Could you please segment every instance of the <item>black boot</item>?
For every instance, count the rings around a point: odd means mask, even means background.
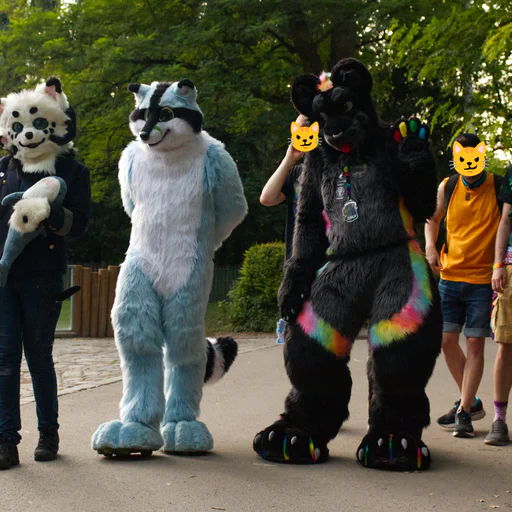
[[[59,448],[59,436],[57,430],[40,430],[39,442],[37,448],[35,449],[34,458],[37,461],[50,461],[56,459]]]
[[[15,443],[0,436],[0,470],[8,469],[19,464],[19,457],[17,447]]]

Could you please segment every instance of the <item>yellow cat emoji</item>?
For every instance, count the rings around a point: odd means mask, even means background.
[[[459,142],[454,142],[453,149],[453,166],[456,172],[464,176],[476,176],[484,171],[485,165],[485,154],[486,150],[485,143],[481,142],[475,147],[463,147]]]
[[[307,152],[311,151],[317,147],[319,141],[318,137],[319,131],[319,126],[318,122],[313,123],[310,127],[301,127],[295,122],[291,122],[291,141],[293,148],[301,152]]]

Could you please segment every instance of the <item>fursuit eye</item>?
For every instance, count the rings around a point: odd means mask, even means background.
[[[476,157],[475,160],[475,162],[479,162],[479,157]]]
[[[48,122],[46,119],[42,118],[36,118],[32,123],[34,128],[38,130],[43,130],[47,128],[48,126]]]
[[[311,140],[313,140],[314,136],[312,135],[308,138]]]
[[[298,135],[296,136],[299,141],[301,137],[300,136],[300,135]]]
[[[21,123],[17,122],[15,122],[14,124],[13,122],[12,128],[15,133],[21,133],[23,130],[23,126]]]
[[[349,112],[351,111],[353,107],[353,103],[349,101],[345,103],[345,107],[344,108],[345,112]]]
[[[168,107],[165,107],[161,110],[159,118],[159,122],[167,122],[173,119],[174,117],[174,113],[172,109]]]
[[[464,162],[464,158],[462,157],[460,157],[460,161],[463,162]]]

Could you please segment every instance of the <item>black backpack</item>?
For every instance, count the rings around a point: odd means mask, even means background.
[[[445,204],[445,216],[443,220],[443,224],[442,229],[444,235],[445,243],[445,248],[444,252],[447,253],[448,251],[447,233],[446,224],[446,215],[448,211],[448,207],[455,188],[460,177],[462,176],[457,173],[451,176],[446,183],[445,188],[444,194]],[[494,178],[494,186],[496,197],[498,207],[501,215],[503,206],[503,202],[499,198],[499,194],[501,187],[505,180],[503,176],[493,174]]]
[[[458,174],[453,174],[448,180],[445,186],[445,191],[444,195],[445,201],[445,211],[447,214],[448,206],[450,201],[459,178],[462,176]],[[499,194],[501,187],[504,182],[504,177],[499,175],[493,174],[494,178],[494,185],[496,197],[500,213],[501,213],[503,206],[503,202],[499,198]]]

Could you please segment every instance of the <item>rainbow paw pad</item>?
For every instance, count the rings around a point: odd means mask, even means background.
[[[427,125],[420,122],[417,118],[414,117],[407,120],[405,119],[401,119],[394,125],[393,132],[393,139],[398,143],[405,139],[409,137],[413,137],[422,141],[427,141],[429,134],[429,129]]]
[[[261,457],[266,460],[273,462],[296,464],[315,464],[327,461],[329,451],[326,445],[321,443],[315,442],[311,436],[304,430],[288,424],[281,420],[263,431],[259,432],[256,436],[253,443],[253,449]]]
[[[424,444],[422,440],[404,432],[398,432],[394,434],[384,433],[380,433],[375,430],[371,430],[364,438],[356,453],[356,458],[361,465],[371,468],[399,471],[420,471],[429,469],[431,462],[431,456],[428,447]]]

